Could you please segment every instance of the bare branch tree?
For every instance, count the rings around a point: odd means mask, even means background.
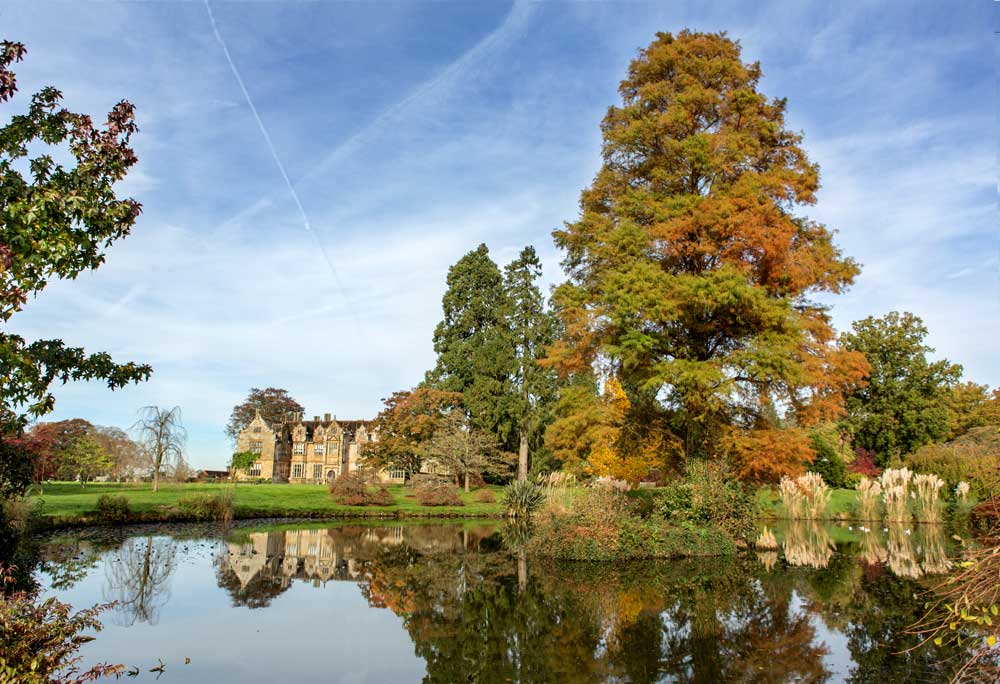
[[[168,411],[156,406],[146,406],[139,410],[140,419],[130,428],[137,434],[137,439],[147,450],[152,461],[153,479],[153,491],[157,492],[160,473],[162,468],[182,461],[187,434],[183,426],[180,407],[176,406]]]

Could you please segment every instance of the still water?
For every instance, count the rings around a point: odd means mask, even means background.
[[[118,604],[102,616],[105,629],[82,650],[85,663],[108,660],[142,668],[137,681],[154,681],[150,668],[165,663],[158,680],[191,683],[406,682],[704,682],[946,682],[955,665],[948,652],[933,647],[907,651],[919,641],[906,629],[919,618],[926,595],[949,567],[950,532],[941,527],[872,530],[804,524],[778,527],[778,551],[748,552],[733,560],[710,559],[618,565],[558,563],[508,551],[513,533],[492,522],[450,524],[365,525],[323,524],[240,527],[224,530],[206,527],[134,528],[74,532],[42,541],[39,579],[48,592],[79,607],[113,601]]]

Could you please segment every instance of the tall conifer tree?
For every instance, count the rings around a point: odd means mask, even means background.
[[[546,309],[543,295],[536,284],[541,275],[541,264],[532,246],[526,246],[517,259],[506,266],[504,273],[504,288],[508,303],[508,330],[510,337],[510,350],[512,354],[510,389],[507,399],[508,411],[518,443],[518,480],[527,479],[530,440],[544,425],[548,407],[554,400],[556,388],[555,375],[551,368],[539,366],[538,361],[546,355],[547,349],[554,341],[555,325],[552,315]]]
[[[801,136],[785,128],[785,99],[769,99],[759,91],[760,64],[742,62],[740,45],[724,35],[683,31],[676,36],[662,32],[632,63],[620,86],[621,106],[611,106],[602,123],[604,162],[591,187],[582,192],[580,218],[554,233],[556,244],[564,250],[569,280],[554,293],[566,332],[551,354],[551,361],[566,372],[578,372],[601,360],[627,391],[633,406],[657,406],[669,418],[687,456],[718,453],[726,440],[765,426],[761,408],[776,403],[792,408],[800,425],[843,409],[843,390],[866,373],[862,355],[837,348],[826,309],[813,298],[817,292],[838,293],[850,284],[860,268],[834,245],[831,230],[795,212],[814,203],[820,173],[801,147]]]
[[[427,383],[437,389],[462,393],[465,408],[474,426],[505,438],[507,422],[506,403],[511,367],[510,338],[506,329],[508,306],[500,270],[490,257],[486,245],[482,244],[463,257],[450,268],[447,278],[448,287],[442,301],[443,318],[434,331],[434,348],[438,356],[436,367],[427,374]]]

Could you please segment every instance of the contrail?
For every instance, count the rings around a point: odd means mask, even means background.
[[[355,323],[360,323],[343,287],[337,271],[324,246],[313,228],[298,194],[292,183],[253,101],[237,68],[224,39],[219,30],[208,0],[204,0],[205,5],[214,35],[223,52],[235,79],[249,107],[274,161],[299,212],[305,229],[312,233],[327,264],[337,288],[355,319]]]
[[[447,88],[451,84],[464,78],[477,62],[495,50],[504,48],[507,42],[515,37],[515,33],[527,23],[533,12],[533,5],[522,0],[517,0],[501,25],[437,74],[420,84],[404,97],[378,114],[362,128],[337,145],[320,163],[312,168],[300,179],[300,183],[309,181],[351,155],[373,136],[381,132],[404,112],[421,103],[436,91]],[[256,209],[257,204],[241,211],[239,216],[248,211],[252,215]]]

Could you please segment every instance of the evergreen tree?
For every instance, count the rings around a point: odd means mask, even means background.
[[[854,446],[875,452],[877,465],[885,466],[892,457],[908,454],[925,444],[945,439],[949,434],[953,417],[951,406],[954,389],[962,375],[962,367],[947,360],[931,361],[926,357],[935,350],[924,343],[928,331],[920,318],[908,312],[892,312],[881,318],[871,317],[852,323],[852,331],[842,335],[841,343],[844,348],[864,354],[871,368],[868,384],[854,391],[848,398],[849,421],[854,432]]]
[[[546,310],[543,296],[536,283],[541,274],[541,264],[532,246],[527,246],[521,252],[518,258],[509,264],[504,270],[504,288],[509,307],[507,331],[510,335],[513,357],[510,393],[507,400],[508,410],[518,442],[518,480],[526,480],[529,464],[529,444],[532,438],[541,434],[556,393],[555,373],[550,369],[539,365],[539,360],[545,357],[548,348],[554,341],[556,327],[552,314]]]
[[[438,356],[436,367],[427,374],[427,383],[436,389],[462,393],[464,405],[474,427],[485,430],[497,436],[501,442],[506,442],[510,434],[510,422],[506,397],[509,392],[513,357],[509,332],[506,328],[509,307],[500,270],[490,257],[486,244],[481,244],[451,267],[447,277],[448,288],[442,301],[444,317],[434,331],[434,348]]]
[[[564,250],[569,280],[553,296],[566,330],[554,347],[550,361],[567,373],[578,372],[601,361],[649,421],[651,408],[667,415],[686,456],[718,453],[728,438],[737,441],[762,425],[761,409],[775,403],[792,408],[800,425],[843,411],[843,390],[864,376],[865,366],[860,354],[838,349],[826,309],[812,299],[814,293],[843,291],[859,271],[856,262],[840,255],[829,229],[794,212],[814,202],[820,174],[801,146],[801,136],[785,128],[785,99],[769,99],[757,89],[762,75],[759,63],[742,63],[739,44],[724,35],[682,32],[675,36],[662,32],[632,63],[620,89],[623,104],[610,108],[602,124],[604,162],[591,187],[582,192],[580,218],[554,233],[556,244]]]

